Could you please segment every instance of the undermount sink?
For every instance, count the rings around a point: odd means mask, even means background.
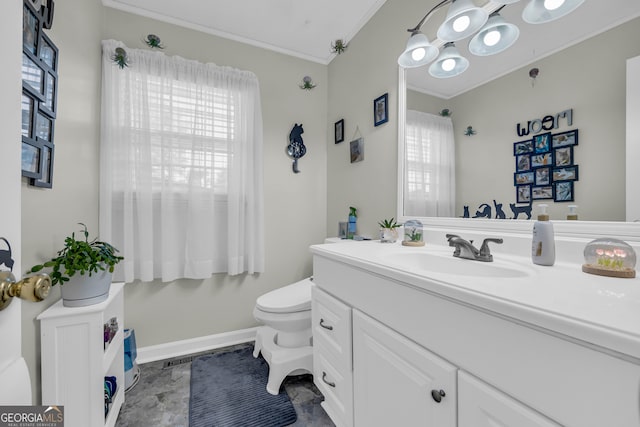
[[[527,269],[499,261],[489,262],[485,262],[463,259],[455,257],[451,254],[422,252],[403,252],[391,254],[385,257],[386,264],[391,267],[404,269],[411,272],[422,271],[426,273],[446,274],[460,276],[490,277],[503,278],[511,278],[524,277],[530,275]]]

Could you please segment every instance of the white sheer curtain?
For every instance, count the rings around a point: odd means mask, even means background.
[[[148,281],[158,278],[165,282],[181,278],[205,279],[214,273],[227,272],[231,275],[264,271],[262,163],[262,119],[258,81],[254,73],[168,56],[160,52],[127,48],[120,41],[103,41],[102,119],[100,167],[100,237],[114,244],[125,258],[116,271],[116,279],[130,282],[136,279]],[[128,56],[128,66],[121,68],[112,61],[117,47],[125,48]]]
[[[408,110],[406,117],[404,197],[404,215],[411,216],[449,217],[455,216],[455,152],[453,128],[451,118],[416,111]]]

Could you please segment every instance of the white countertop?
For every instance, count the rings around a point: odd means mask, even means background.
[[[606,277],[583,273],[580,264],[558,262],[553,266],[539,266],[532,263],[530,258],[495,252],[493,264],[452,257],[453,248],[446,246],[427,245],[423,247],[407,247],[400,244],[383,244],[378,241],[345,241],[338,243],[311,246],[312,254],[338,261],[402,282],[419,290],[433,293],[570,338],[640,363],[640,278],[627,279]],[[432,270],[428,266],[409,259],[414,253],[422,255],[431,253],[436,264],[439,257],[446,257],[444,264],[453,271],[469,271],[477,267],[485,272],[483,276],[468,274],[461,275],[442,272],[442,265],[434,266]],[[519,277],[491,277],[485,273],[492,267],[516,270],[523,275]],[[409,254],[406,261],[399,262],[404,256]]]

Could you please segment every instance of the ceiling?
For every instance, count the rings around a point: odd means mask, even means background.
[[[311,0],[119,0],[102,0],[105,6],[192,28],[222,37],[328,65],[335,55],[331,52],[331,45],[336,39],[351,40],[357,33],[387,0],[324,0],[320,2]]]
[[[321,5],[310,0],[103,0],[105,6],[196,29],[211,34],[324,64],[329,64],[335,55],[331,50],[331,43],[337,39],[351,40],[387,0],[323,0]],[[460,76],[447,79],[437,79],[429,76],[427,66],[407,70],[408,87],[446,99],[456,96],[487,82],[640,15],[640,0],[588,0],[572,13],[556,21],[539,25],[525,24],[520,17],[527,2],[523,0],[507,6],[500,12],[503,17],[520,28],[520,37],[514,46],[499,54],[487,57],[476,57],[467,52],[468,39],[455,43],[461,54],[470,60],[469,69]],[[433,41],[438,26],[444,18],[447,7],[443,7],[431,16],[422,30]],[[497,6],[492,1],[476,0],[475,3],[493,11]],[[438,2],[430,0],[425,2],[425,12]],[[405,29],[416,22],[406,22]],[[405,47],[398,46],[398,56]]]

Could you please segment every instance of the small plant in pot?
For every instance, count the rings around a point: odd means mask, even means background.
[[[89,233],[85,224],[79,223],[83,228],[81,232],[83,238],[77,239],[74,231],[71,236],[65,238],[64,248],[57,252],[57,256],[41,264],[33,266],[28,273],[36,273],[46,268],[51,269],[50,276],[53,285],[60,284],[63,301],[63,306],[74,307],[96,304],[108,298],[112,275],[115,265],[125,258],[116,254],[120,251],[110,244],[96,239],[89,241]]]
[[[381,243],[393,243],[397,241],[398,237],[398,228],[402,226],[397,223],[395,219],[391,218],[390,220],[386,219],[383,220],[378,223],[380,227],[380,239]]]

